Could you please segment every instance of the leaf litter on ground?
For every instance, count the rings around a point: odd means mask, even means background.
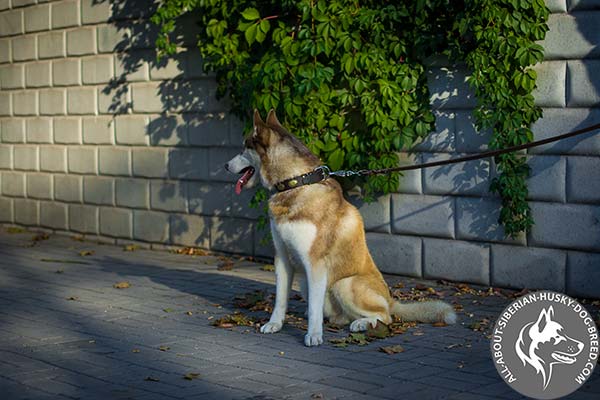
[[[246,293],[242,295],[235,295],[233,303],[235,307],[247,309],[251,311],[264,311],[271,312],[273,306],[271,296],[267,296],[264,290],[255,290],[255,291]]]
[[[119,289],[124,289],[132,287],[130,283],[126,281],[121,281],[123,282],[118,282],[114,284],[113,285],[114,288]]]
[[[211,325],[219,328],[223,328],[227,329],[232,328],[235,326],[254,326],[254,319],[239,312],[234,312],[233,314],[229,314],[215,320],[211,324]]]
[[[198,379],[200,378],[200,374],[199,373],[192,372],[185,374],[183,377],[183,379],[190,380]]]
[[[171,250],[172,253],[185,255],[196,256],[205,256],[210,254],[206,251],[201,249],[190,247],[183,247],[185,248],[180,248]]]
[[[393,346],[388,346],[380,347],[379,350],[380,351],[385,353],[389,355],[395,354],[399,353],[404,352],[404,348],[400,345],[391,345]]]
[[[134,244],[129,244],[131,245],[126,245],[123,247],[123,251],[131,252],[135,251],[139,249],[139,246]]]
[[[96,251],[90,250],[80,250],[78,254],[83,257],[88,256],[92,256],[95,252]]]
[[[346,347],[350,345],[355,345],[364,346],[377,339],[383,339],[407,332],[407,330],[416,326],[416,322],[404,322],[400,319],[396,318],[388,325],[378,320],[375,327],[369,325],[367,331],[358,333],[357,332],[351,333],[346,337],[340,338],[330,339],[330,342],[336,347]]]

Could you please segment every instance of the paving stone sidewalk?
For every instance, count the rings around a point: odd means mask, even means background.
[[[521,398],[499,378],[490,357],[486,329],[511,298],[500,296],[480,296],[465,290],[457,297],[458,287],[441,283],[388,276],[388,283],[404,293],[426,292],[431,287],[461,308],[459,324],[447,328],[421,324],[404,333],[363,346],[334,347],[328,340],[348,336],[347,330],[328,329],[325,333],[325,344],[317,348],[304,347],[302,324],[288,325],[277,335],[261,335],[252,327],[236,326],[228,330],[210,325],[217,319],[236,311],[235,298],[256,290],[274,291],[274,272],[261,270],[264,264],[232,258],[232,262],[214,255],[194,256],[147,250],[124,251],[123,247],[78,241],[68,237],[54,235],[45,240],[32,241],[32,232],[9,233],[2,227],[0,235],[0,398],[5,399],[303,399],[456,399]],[[576,399],[600,399],[600,373],[597,369],[582,389],[569,397]],[[296,296],[291,302],[290,314],[303,315],[305,304]],[[402,345],[404,352],[391,355],[378,351],[380,346]],[[268,318],[268,312],[241,310],[258,320]],[[112,285],[128,281],[130,288],[116,289]],[[91,251],[92,255],[81,255],[81,251]]]

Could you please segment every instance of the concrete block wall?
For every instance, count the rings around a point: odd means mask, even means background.
[[[532,172],[529,182],[529,198],[535,224],[530,234],[513,239],[505,238],[502,227],[497,223],[500,207],[499,199],[488,191],[490,180],[497,174],[493,160],[482,160],[413,172],[402,178],[399,193],[379,198],[378,209],[389,209],[389,222],[372,213],[373,206],[364,206],[368,241],[376,262],[383,271],[426,278],[459,280],[503,287],[552,289],[579,296],[600,298],[600,133],[596,132],[529,150],[527,156]],[[552,11],[549,21],[550,30],[542,44],[545,49],[545,61],[535,67],[538,74],[538,87],[535,93],[536,103],[543,108],[544,117],[532,127],[537,140],[600,122],[600,16],[600,3],[595,1],[555,0],[546,2]],[[427,161],[457,157],[486,150],[491,132],[476,132],[471,112],[476,99],[464,80],[469,73],[459,66],[436,67],[429,68],[430,102],[437,111],[437,130],[410,151],[402,154],[401,160]]]
[[[227,105],[216,100],[214,78],[201,72],[202,61],[193,45],[194,32],[187,33],[181,54],[169,60],[158,63],[153,50],[156,28],[147,20],[155,5],[147,1],[71,0],[18,2],[0,1],[0,223],[38,227],[67,234],[80,234],[117,243],[135,242],[148,246],[195,246],[229,252],[268,256],[272,250],[259,244],[262,234],[255,232],[256,211],[246,209],[251,193],[234,200],[233,187],[234,177],[224,172],[223,163],[241,150],[242,123],[226,114]]]
[[[233,195],[234,177],[225,172],[221,165],[240,150],[242,123],[227,115],[227,104],[215,100],[215,80],[203,73],[191,30],[180,36],[182,51],[175,57],[157,64],[153,50],[156,29],[148,21],[154,3],[141,0],[72,0],[19,2],[8,0],[0,2],[0,222],[84,235],[118,243],[134,242],[159,248],[165,245],[196,246],[224,252],[270,256],[273,249],[260,243],[262,233],[256,231],[257,211],[247,207],[251,194]],[[600,297],[600,134],[590,134],[533,149],[526,155],[533,171],[529,184],[531,205],[536,224],[530,234],[508,239],[498,224],[499,200],[488,191],[490,180],[496,174],[493,159],[409,172],[401,179],[399,192],[381,197],[369,205],[353,200],[364,216],[369,248],[382,271],[420,277],[458,280],[502,287],[555,289],[579,296]],[[544,110],[544,117],[533,126],[536,138],[543,138],[600,122],[600,6],[597,1],[551,0],[550,30],[545,41],[546,60],[536,67],[539,78],[535,99]],[[437,117],[437,130],[409,151],[398,153],[402,164],[452,158],[485,150],[491,133],[475,131],[471,111],[477,101],[465,82],[468,71],[456,66],[437,65],[428,70],[431,101]]]

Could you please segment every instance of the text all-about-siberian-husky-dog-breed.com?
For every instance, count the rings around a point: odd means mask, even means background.
[[[300,273],[300,285],[304,297],[308,302],[308,331],[303,340],[308,347],[322,344],[323,321],[324,315],[330,322],[341,325],[349,323],[352,332],[368,330],[369,324],[374,327],[378,320],[388,324],[393,314],[407,321],[455,323],[457,315],[449,304],[439,301],[431,301],[402,304],[391,297],[388,286],[373,261],[366,244],[363,222],[358,210],[344,199],[340,185],[336,180],[327,178],[319,158],[281,125],[272,109],[264,122],[258,112],[254,111],[254,129],[244,140],[244,151],[229,161],[225,166],[228,171],[241,175],[234,190],[239,194],[243,188],[255,185],[259,176],[263,187],[276,190],[269,200],[269,211],[272,235],[275,249],[276,301],[270,321],[261,327],[262,333],[274,333],[281,330],[285,317],[294,273]]]

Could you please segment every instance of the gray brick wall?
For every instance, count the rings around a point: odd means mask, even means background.
[[[209,248],[218,251],[269,256],[273,249],[260,244],[261,233],[255,230],[258,211],[247,207],[252,191],[237,197],[233,192],[234,177],[225,172],[221,165],[240,150],[242,123],[226,113],[227,105],[214,99],[215,82],[200,69],[202,61],[193,47],[194,33],[182,41],[182,49],[174,58],[158,63],[153,52],[153,27],[147,20],[148,10],[130,12],[126,2],[59,0],[47,3],[31,1],[16,7],[8,0],[0,13],[0,222],[93,235],[119,243],[129,239],[151,243]],[[352,197],[364,217],[368,244],[379,267],[386,272],[420,277],[453,279],[505,287],[549,288],[583,296],[600,297],[600,134],[590,134],[533,149],[527,155],[533,173],[529,181],[529,196],[536,224],[530,234],[506,239],[498,222],[499,200],[489,193],[488,184],[496,174],[494,160],[484,160],[440,168],[410,171],[401,178],[399,191],[367,205]],[[538,139],[600,122],[600,10],[594,1],[551,0],[550,32],[544,42],[546,61],[535,67],[539,77],[535,98],[545,116],[532,127]],[[470,111],[477,101],[465,81],[468,72],[458,66],[437,65],[428,69],[431,102],[436,114],[436,130],[411,150],[398,154],[402,164],[458,157],[487,149],[490,133],[477,131]]]

